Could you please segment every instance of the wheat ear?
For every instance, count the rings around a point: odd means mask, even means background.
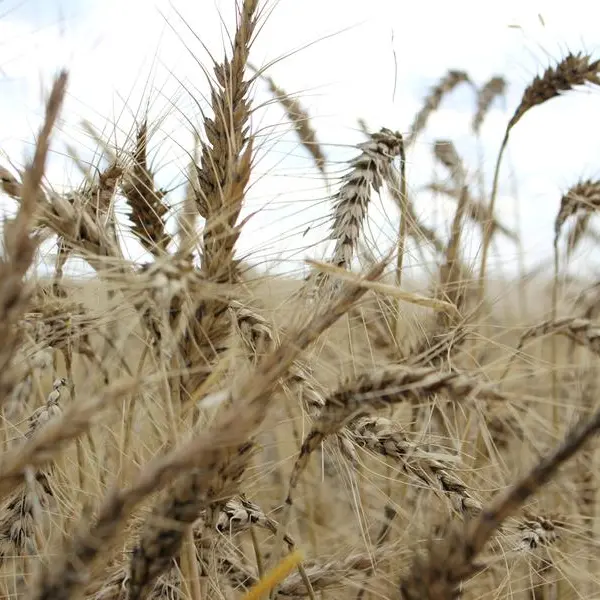
[[[440,269],[440,279],[439,296],[451,302],[459,309],[463,303],[464,293],[462,289],[464,285],[466,270],[460,260],[459,253],[463,227],[462,223],[471,203],[467,182],[467,171],[461,158],[454,144],[449,140],[437,140],[434,145],[434,156],[449,170],[459,197],[452,224],[450,237],[445,254],[445,262]],[[456,322],[456,318],[452,319],[449,315],[439,313],[437,322],[444,327],[448,327]]]
[[[470,83],[469,75],[463,71],[455,70],[449,70],[430,91],[425,100],[423,106],[414,119],[410,128],[410,134],[406,143],[407,147],[412,146],[419,134],[424,130],[428,120],[432,113],[438,109],[444,97],[451,93],[456,87],[462,83]]]
[[[0,186],[2,190],[9,196],[14,199],[20,200],[21,194],[21,184],[18,180],[9,170],[2,166],[0,166]]]
[[[298,99],[294,98],[284,91],[281,87],[277,86],[272,77],[261,75],[267,84],[271,92],[283,108],[288,118],[292,123],[303,147],[309,152],[322,176],[326,179],[327,175],[326,170],[326,158],[321,145],[318,140],[315,129],[312,127],[310,116],[307,110],[302,107]]]
[[[372,134],[371,139],[359,145],[362,152],[351,164],[349,173],[344,177],[341,188],[334,198],[334,204],[332,230],[332,237],[335,242],[333,261],[335,265],[346,269],[350,267],[370,202],[371,188],[378,192],[383,184],[385,174],[389,170],[391,162],[402,152],[402,136],[384,128],[380,132]]]
[[[488,112],[495,99],[504,95],[506,88],[506,80],[501,76],[493,76],[479,89],[477,96],[477,108],[472,123],[472,131],[477,135],[481,132],[481,127]]]
[[[409,368],[398,367],[373,373],[366,373],[340,387],[335,393],[328,397],[320,414],[304,441],[290,478],[288,498],[291,503],[291,495],[296,486],[312,452],[320,445],[327,436],[337,433],[353,418],[380,408],[411,400],[422,400],[436,393],[446,392],[453,398],[458,400],[466,398],[473,394],[482,399],[503,400],[507,398],[492,386],[485,385],[476,379],[456,372],[441,372],[434,368]]]
[[[501,233],[510,240],[518,242],[518,235],[503,224],[494,216],[490,214],[487,206],[480,200],[475,198],[469,193],[469,200],[467,208],[467,215],[473,222],[480,226],[483,231],[487,222],[491,222],[494,235],[497,231]],[[426,189],[436,193],[440,193],[459,200],[463,190],[440,183],[431,183],[426,186]]]
[[[468,187],[463,184],[461,195],[458,202],[452,224],[450,237],[445,254],[445,261],[440,270],[440,281],[439,298],[451,302],[459,311],[462,306],[464,298],[464,285],[466,270],[460,259],[460,246],[463,227],[462,223],[469,203]],[[437,313],[438,323],[444,327],[449,327],[456,324],[460,319],[447,313]]]
[[[553,318],[556,318],[556,307],[558,299],[559,253],[558,243],[562,228],[569,217],[581,211],[582,213],[569,237],[567,248],[567,256],[571,253],[586,229],[591,216],[600,206],[600,182],[589,180],[579,182],[573,186],[562,196],[558,213],[555,219],[554,230],[554,280],[552,300]]]
[[[554,230],[555,235],[554,242],[555,252],[557,252],[558,241],[563,225],[569,217],[580,211],[588,218],[592,213],[600,208],[600,181],[586,180],[578,183],[570,188],[561,198],[559,210],[555,219]],[[585,229],[586,221],[582,224],[578,222],[579,229]],[[573,240],[569,245],[574,245]],[[579,237],[583,232],[579,232]]]
[[[592,215],[592,213],[588,211],[578,216],[573,227],[568,233],[566,255],[568,260],[572,256],[575,250],[583,239],[589,234],[589,226]]]
[[[26,473],[26,481],[24,487],[16,492],[6,506],[0,525],[0,562],[7,556],[11,554],[10,550],[18,556],[24,552],[28,554],[33,554],[42,550],[37,529],[42,525],[43,517],[42,509],[47,508],[55,496],[50,483],[51,467],[36,471],[29,467]],[[40,408],[31,415],[28,421],[28,427],[24,437],[28,439],[32,437],[38,429],[52,419],[60,415],[60,408],[58,403],[60,398],[60,390],[67,384],[63,378],[56,380],[44,406]]]
[[[200,143],[200,164],[196,166],[196,181],[194,187],[196,210],[205,221],[201,239],[201,270],[206,279],[215,283],[236,283],[240,281],[239,264],[235,257],[235,246],[244,224],[237,221],[243,206],[252,166],[254,136],[249,132],[250,111],[249,90],[251,82],[246,79],[246,66],[259,16],[258,0],[246,0],[239,6],[238,23],[233,41],[231,58],[226,57],[223,62],[214,66],[214,82],[210,82],[212,117],[205,116],[203,124],[207,140]],[[227,339],[231,331],[227,302],[219,300],[208,300],[200,303],[180,347],[185,365],[199,365],[200,371],[186,373],[182,383],[187,394],[192,397],[205,381],[214,364],[227,347]],[[182,251],[188,254],[192,249],[184,247]]]
[[[128,170],[125,180],[122,186],[122,191],[130,207],[130,217],[133,224],[132,230],[144,248],[154,254],[159,254],[165,250],[171,239],[165,228],[165,218],[169,209],[164,200],[164,193],[155,189],[154,177],[148,162],[148,124],[146,118],[138,127],[136,146],[132,156],[133,164]]]
[[[60,417],[53,419],[44,426],[38,429],[29,439],[4,453],[0,462],[0,498],[5,496],[25,481],[26,468],[42,468],[53,460],[55,455],[71,441],[88,431],[91,424],[110,403],[135,388],[138,384],[133,381],[111,386],[92,399],[75,403],[69,406]]]
[[[526,341],[530,339],[555,334],[562,335],[567,337],[577,344],[587,348],[596,356],[600,356],[600,326],[592,320],[578,317],[564,317],[557,319],[550,319],[529,328],[522,335],[517,346],[508,363],[501,378],[504,379],[508,373],[516,357],[521,351]]]
[[[580,53],[575,54],[569,53],[555,67],[549,67],[541,77],[537,76],[525,90],[520,103],[507,126],[496,162],[491,193],[489,211],[490,215],[494,214],[496,200],[498,189],[500,167],[503,155],[509,140],[511,130],[530,109],[558,96],[562,93],[571,90],[576,86],[588,83],[600,85],[600,79],[597,74],[600,69],[600,60],[592,61],[590,56]],[[489,222],[484,231],[479,282],[479,303],[483,302],[485,291],[487,257],[491,240],[492,230]]]
[[[480,511],[482,507],[478,500],[469,492],[467,486],[452,471],[450,463],[444,464],[443,458],[438,455],[434,455],[422,449],[415,443],[407,439],[402,430],[392,421],[385,417],[376,417],[366,416],[352,420],[343,430],[342,435],[347,436],[350,441],[371,452],[400,462],[403,470],[408,474],[427,486],[446,495],[452,503],[453,507],[462,514],[475,514]]]
[[[210,279],[223,281],[235,279],[236,266],[233,262],[234,246],[239,235],[238,219],[245,195],[245,189],[249,178],[252,155],[252,138],[249,134],[248,126],[250,114],[250,104],[248,98],[250,83],[245,77],[248,58],[258,20],[258,0],[245,0],[240,7],[239,19],[233,43],[232,58],[214,66],[215,83],[211,83],[211,106],[214,116],[204,118],[204,128],[209,143],[201,142],[201,162],[197,172],[198,182],[196,201],[199,214],[206,220],[202,240],[202,267]]]
[[[32,264],[37,250],[38,242],[31,234],[35,219],[50,142],[50,138],[59,114],[66,91],[68,76],[63,70],[55,81],[47,101],[44,121],[38,137],[32,161],[25,170],[20,188],[19,207],[15,218],[4,225],[4,255],[0,262],[0,337],[3,341],[0,357],[0,405],[4,402],[15,384],[11,363],[15,349],[15,332],[13,326],[26,308],[28,292],[28,287],[23,278]],[[7,187],[3,180],[3,188]]]
[[[438,392],[447,392],[452,398],[463,399],[473,394],[483,398],[498,400],[505,397],[490,386],[484,386],[475,379],[456,373],[444,373],[428,368],[396,368],[373,373],[366,373],[340,387],[335,393],[328,397],[322,410],[303,442],[290,476],[283,514],[281,518],[280,537],[289,525],[294,498],[294,494],[301,476],[308,464],[311,455],[328,436],[336,434],[350,421],[354,418],[380,408],[407,401],[416,401],[425,399]],[[281,542],[278,538],[275,548],[280,551]]]

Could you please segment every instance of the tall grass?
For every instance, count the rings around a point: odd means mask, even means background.
[[[534,279],[499,283],[528,291],[535,320],[494,304],[494,280],[486,269],[488,247],[497,234],[519,241],[494,215],[501,160],[511,130],[528,110],[583,82],[597,83],[598,62],[572,53],[532,82],[506,128],[489,201],[471,186],[479,167],[468,164],[450,140],[436,140],[431,151],[449,174],[451,186],[430,185],[457,201],[447,244],[418,221],[418,199],[408,196],[412,165],[406,156],[447,94],[463,83],[476,89],[471,132],[476,138],[493,100],[504,92],[507,82],[497,74],[479,88],[463,71],[449,71],[429,93],[406,136],[382,125],[357,146],[329,199],[332,250],[323,260],[307,262],[312,274],[304,280],[266,274],[237,248],[249,191],[255,176],[260,133],[253,119],[255,84],[264,81],[318,172],[332,185],[335,178],[309,112],[265,71],[251,66],[252,47],[266,13],[258,0],[240,1],[231,44],[209,69],[209,108],[195,128],[184,203],[172,232],[167,219],[178,211],[167,190],[157,188],[150,139],[161,127],[143,115],[129,145],[115,149],[90,127],[108,161],[95,174],[70,150],[86,180],[82,187],[58,194],[44,178],[45,164],[69,78],[61,72],[50,91],[33,158],[21,171],[0,166],[1,190],[19,204],[15,219],[5,222],[0,284],[0,398],[3,412],[0,460],[0,587],[2,597],[47,599],[238,598],[375,598],[444,600],[454,598],[600,598],[596,432],[600,427],[600,407],[597,400],[599,341],[597,283],[559,302],[557,294],[543,307],[544,287]],[[562,198],[554,232],[557,257],[562,228],[575,217],[567,245],[568,257],[584,234],[598,205],[596,181],[576,183]],[[389,246],[365,252],[364,238],[375,193],[389,196],[398,235]],[[436,274],[417,290],[404,261],[409,239],[417,248],[432,247],[436,260]],[[126,204],[130,230],[151,258],[144,265],[128,258],[115,209],[117,201]],[[482,229],[484,250],[478,274],[465,260],[468,223]],[[58,246],[55,268],[50,278],[35,275],[36,258],[50,239]],[[64,276],[64,265],[71,256],[84,259],[95,272],[88,282]]]

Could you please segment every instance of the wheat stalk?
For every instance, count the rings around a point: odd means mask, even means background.
[[[355,274],[339,267],[330,264],[312,260],[305,261],[319,271],[332,276],[339,280],[353,283],[357,285],[381,294],[385,295],[419,306],[431,308],[438,311],[445,311],[452,315],[460,316],[455,306],[445,301],[426,297],[419,294],[405,291],[398,286],[386,284],[378,281],[372,281],[364,278],[362,279]]]

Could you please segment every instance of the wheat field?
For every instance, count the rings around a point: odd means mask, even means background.
[[[511,134],[528,112],[583,85],[600,86],[600,62],[583,53],[568,53],[530,82],[505,129],[490,190],[481,191],[473,183],[477,167],[466,163],[451,140],[437,140],[431,150],[449,178],[430,187],[455,202],[447,240],[420,222],[407,155],[446,96],[460,86],[471,86],[476,94],[471,133],[476,139],[491,107],[505,92],[507,82],[498,74],[479,86],[463,71],[449,70],[428,93],[408,132],[363,127],[363,139],[340,174],[334,176],[307,109],[251,60],[251,45],[266,15],[260,0],[242,0],[229,47],[207,68],[210,107],[196,127],[183,204],[175,211],[166,191],[157,187],[149,141],[158,126],[141,115],[128,145],[118,148],[91,130],[104,158],[99,172],[73,157],[85,183],[58,193],[44,175],[70,79],[61,71],[49,92],[32,159],[26,165],[0,164],[1,193],[16,203],[16,215],[4,221],[0,281],[0,397],[2,401],[2,448],[0,458],[0,589],[3,598],[116,600],[305,598],[318,599],[600,599],[597,432],[600,428],[598,282],[566,277],[569,258],[585,239],[595,241],[589,223],[600,203],[600,181],[577,180],[561,199],[553,232],[555,259],[551,274],[524,273],[507,281],[487,266],[496,235],[519,243],[519,237],[494,216],[502,165]],[[307,261],[307,277],[267,273],[236,247],[247,221],[241,216],[255,175],[258,135],[253,120],[255,82],[265,83],[294,130],[299,144],[329,186],[329,253]],[[375,195],[384,193],[394,208],[396,235],[390,248],[368,249],[363,242]],[[129,230],[152,259],[142,263],[128,259],[115,211],[117,199],[127,205]],[[407,247],[433,252],[437,269],[429,280],[415,279],[406,269]],[[41,276],[34,267],[48,242],[57,248],[53,272]],[[483,243],[476,262],[465,260],[468,227],[479,229]],[[65,274],[65,266],[74,256],[86,262],[94,276],[83,279]]]

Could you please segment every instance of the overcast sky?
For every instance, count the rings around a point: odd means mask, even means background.
[[[529,80],[569,50],[600,54],[600,6],[586,1],[505,1],[501,3],[381,0],[272,0],[263,6],[268,13],[250,56],[258,66],[276,61],[268,72],[282,88],[299,96],[309,112],[336,174],[353,154],[352,145],[362,140],[356,119],[363,118],[373,130],[384,126],[405,132],[431,86],[450,68],[466,70],[478,85],[497,73],[506,77],[510,85],[506,100],[495,105],[483,128],[483,153],[489,191],[493,166],[505,126]],[[153,137],[159,183],[167,187],[179,183],[192,145],[191,124],[199,121],[199,108],[204,108],[205,76],[200,65],[209,65],[207,52],[218,58],[235,24],[232,0],[0,0],[0,149],[20,164],[39,124],[43,96],[53,75],[61,66],[70,69],[71,79],[61,132],[56,138],[49,176],[56,186],[76,180],[78,171],[61,159],[65,141],[77,144],[85,158],[92,161],[95,146],[79,129],[81,119],[88,119],[113,139],[123,142],[131,132],[134,117],[148,108],[159,132]],[[583,89],[531,111],[514,130],[503,172],[498,214],[508,226],[514,226],[516,191],[528,265],[533,265],[550,253],[552,225],[562,192],[582,177],[600,177],[600,90]],[[309,246],[326,236],[327,192],[277,106],[269,105],[256,111],[253,124],[262,133],[256,179],[246,213],[262,210],[251,218],[240,247],[258,260],[302,261]],[[445,100],[409,157],[408,176],[414,194],[435,174],[429,144],[437,138],[453,139],[473,173],[477,166],[476,146],[468,131],[475,103],[472,89],[464,87]],[[388,205],[375,200],[367,239],[381,247],[391,240],[398,216]],[[416,212],[445,229],[452,201],[417,195]],[[504,268],[516,268],[516,250],[509,242],[500,243]],[[258,105],[270,99],[260,84],[252,92]],[[470,249],[475,257],[480,239],[473,234]],[[140,249],[132,243],[130,251],[134,256]],[[437,168],[437,178],[448,176]]]

